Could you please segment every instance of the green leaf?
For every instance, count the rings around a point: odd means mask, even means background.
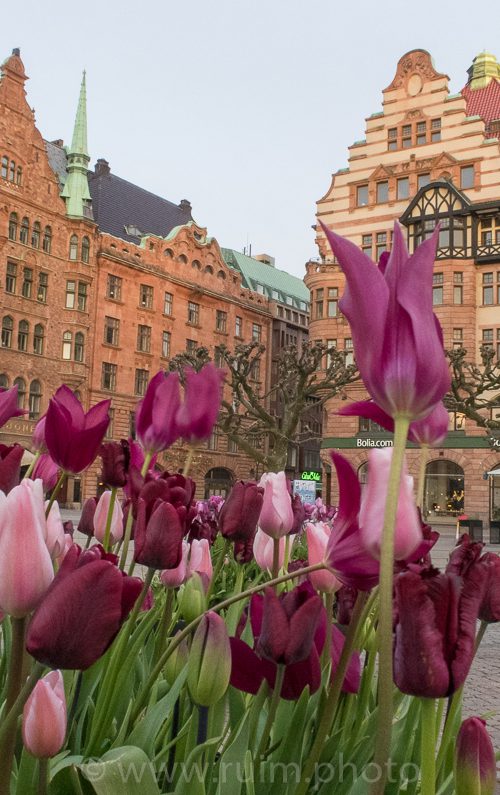
[[[26,793],[35,791],[38,778],[38,760],[30,754],[23,748],[17,774],[15,795],[26,795]]]
[[[205,785],[204,781],[206,773],[211,773],[211,768],[207,770],[207,766],[203,757],[206,750],[214,746],[220,744],[220,737],[215,737],[194,748],[189,755],[186,761],[182,766],[175,790],[175,795],[205,795]]]
[[[249,725],[248,714],[247,712],[232,741],[223,754],[216,768],[214,768],[214,775],[218,776],[217,795],[240,795],[243,782],[245,778],[245,772],[242,768],[242,761],[248,749],[249,737]]]
[[[152,763],[142,749],[131,746],[125,746],[108,752],[100,759],[78,765],[83,775],[92,785],[97,795],[161,795],[156,779]]]
[[[187,666],[181,672],[166,695],[157,702],[154,707],[150,708],[132,731],[128,737],[128,743],[141,749],[151,756],[153,755],[155,739],[163,724],[168,718],[172,710],[185,682],[187,674]]]

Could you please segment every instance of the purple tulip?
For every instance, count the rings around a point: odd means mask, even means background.
[[[411,422],[409,427],[408,440],[422,446],[439,447],[447,436],[449,424],[449,415],[442,402],[439,402],[425,418]],[[373,401],[360,401],[341,408],[337,413],[343,416],[358,416],[372,420],[390,432],[394,431],[394,419],[382,409]]]
[[[219,513],[219,527],[223,536],[234,541],[251,541],[255,535],[262,506],[264,489],[252,481],[247,482],[239,481],[232,488]]]
[[[500,557],[494,553],[487,553],[480,558],[476,566],[479,566],[485,578],[485,588],[479,612],[479,618],[488,623],[495,623],[500,621]]]
[[[180,434],[176,422],[176,418],[180,405],[179,376],[175,373],[166,374],[161,370],[149,382],[145,396],[137,406],[135,420],[137,437],[146,452],[150,453],[157,453],[168,448],[179,438]]]
[[[471,717],[463,721],[457,737],[455,756],[455,795],[494,795],[496,783],[496,761],[494,748],[490,737],[487,731],[485,721],[478,717]]]
[[[91,408],[88,412],[84,413],[81,403],[75,395],[67,386],[63,385],[57,391],[50,401],[46,417],[45,430],[45,440],[50,456],[59,467],[67,472],[78,473],[84,470],[93,462],[97,455],[109,422],[108,410],[111,400],[102,401]]]
[[[16,444],[12,446],[7,446],[0,443],[0,490],[6,494],[19,484],[20,478],[21,461],[24,453],[24,449],[20,445]]]
[[[58,467],[47,453],[42,453],[36,462],[31,475],[32,480],[41,479],[43,483],[44,492],[51,491],[57,483],[59,469]]]
[[[32,449],[36,451],[42,452],[46,452],[45,433],[46,414],[37,422],[32,435]]]
[[[208,363],[197,373],[191,368],[185,368],[185,381],[184,400],[176,414],[176,423],[178,432],[187,442],[192,444],[209,439],[218,417],[221,401],[222,383],[224,376],[224,371],[215,367],[212,363]]]
[[[351,328],[357,365],[366,388],[378,405],[393,418],[399,415],[421,420],[444,397],[450,386],[450,375],[443,348],[441,330],[432,308],[432,278],[438,231],[420,245],[413,255],[409,256],[400,226],[396,223],[394,229],[393,246],[386,265],[376,267],[371,260],[352,243],[322,226],[333,252],[346,276],[347,286],[339,306],[348,320]]]
[[[14,417],[21,416],[27,413],[28,411],[18,408],[17,404],[18,394],[18,387],[16,385],[9,389],[0,389],[0,427],[4,425],[8,420]]]
[[[91,537],[94,535],[94,517],[98,501],[96,497],[91,497],[86,499],[83,504],[82,511],[77,529],[81,533]]]

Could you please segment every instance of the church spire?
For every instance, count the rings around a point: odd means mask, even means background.
[[[67,215],[73,217],[83,217],[92,219],[91,198],[87,178],[88,166],[90,159],[87,149],[86,86],[86,76],[84,70],[81,86],[71,145],[67,155],[67,178],[61,194],[66,201]]]

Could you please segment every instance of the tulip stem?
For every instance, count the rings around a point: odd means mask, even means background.
[[[41,455],[41,450],[37,450],[25,474],[23,479],[31,478],[30,477]]]
[[[206,595],[206,604],[208,605],[213,592],[214,587],[223,567],[226,556],[228,553],[231,545],[231,541],[228,537],[224,541],[222,550],[221,550],[214,569],[212,575],[211,581],[210,581]]]
[[[323,667],[327,666],[331,660],[331,644],[333,620],[334,592],[325,594],[326,625],[325,644],[322,653],[322,657],[321,662]]]
[[[272,578],[275,579],[279,576],[279,568],[280,542],[280,538],[273,538],[273,553],[272,574]]]
[[[435,795],[436,775],[435,742],[435,701],[431,698],[421,698],[421,790],[421,795]]]
[[[258,779],[258,771],[266,749],[280,700],[285,672],[285,666],[281,664],[277,666],[276,678],[269,705],[267,719],[261,736],[255,757],[256,769],[256,774],[255,778]]]
[[[420,456],[419,467],[418,484],[416,500],[417,507],[420,509],[422,518],[424,521],[424,506],[425,486],[426,468],[429,456],[429,445],[422,445],[420,449]]]
[[[130,503],[129,507],[123,541],[123,545],[120,559],[119,568],[124,571],[126,564],[131,535],[133,520],[133,515],[132,506]]]
[[[384,795],[387,770],[391,749],[391,742],[393,715],[393,585],[395,527],[401,479],[407,436],[410,420],[408,416],[395,416],[394,444],[386,500],[380,559],[380,592],[378,638],[379,661],[378,702],[378,717],[376,734],[374,762],[381,775],[371,788],[372,795]]]
[[[193,458],[195,451],[195,447],[189,444],[188,449],[188,453],[186,457],[185,463],[183,467],[182,474],[187,479],[192,464]]]
[[[37,795],[47,795],[48,773],[48,759],[44,758],[39,759],[38,777],[38,784]]]
[[[48,517],[53,504],[62,485],[67,476],[67,472],[63,470],[60,475],[58,480],[53,490],[51,495],[47,506],[45,512],[45,516]]]
[[[163,652],[172,618],[172,610],[174,599],[174,588],[166,588],[166,597],[160,625],[158,635],[153,661],[156,662]]]
[[[104,534],[103,545],[105,551],[109,553],[111,545],[110,543],[111,525],[113,516],[114,508],[117,492],[117,488],[112,486],[111,492],[106,521],[105,532]]]
[[[21,691],[22,681],[24,646],[26,617],[17,618],[11,617],[12,637],[8,675],[5,708],[5,716],[9,713],[14,705]],[[0,757],[1,761],[0,770],[0,795],[7,795],[10,791],[10,780],[16,737],[16,722],[13,722],[7,729],[0,743]]]

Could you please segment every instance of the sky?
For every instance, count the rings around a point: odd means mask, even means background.
[[[473,57],[486,48],[500,58],[500,2],[472,5],[469,0],[420,0],[410,3],[382,0],[187,0],[88,0],[84,3],[23,0],[21,16],[11,2],[2,12],[0,61],[18,46],[29,78],[27,85],[28,101],[35,109],[36,123],[45,139],[70,142],[83,68],[87,74],[89,152],[92,167],[99,156],[108,160],[113,173],[176,203],[185,198],[192,203],[194,220],[226,247],[273,255],[277,266],[302,278],[307,259],[317,256],[313,229],[316,201],[328,191],[333,171],[347,166],[347,146],[364,136],[366,116],[381,110],[382,90],[392,81],[399,58],[410,49],[426,49],[432,54],[437,70],[450,75],[452,94],[463,88]]]

